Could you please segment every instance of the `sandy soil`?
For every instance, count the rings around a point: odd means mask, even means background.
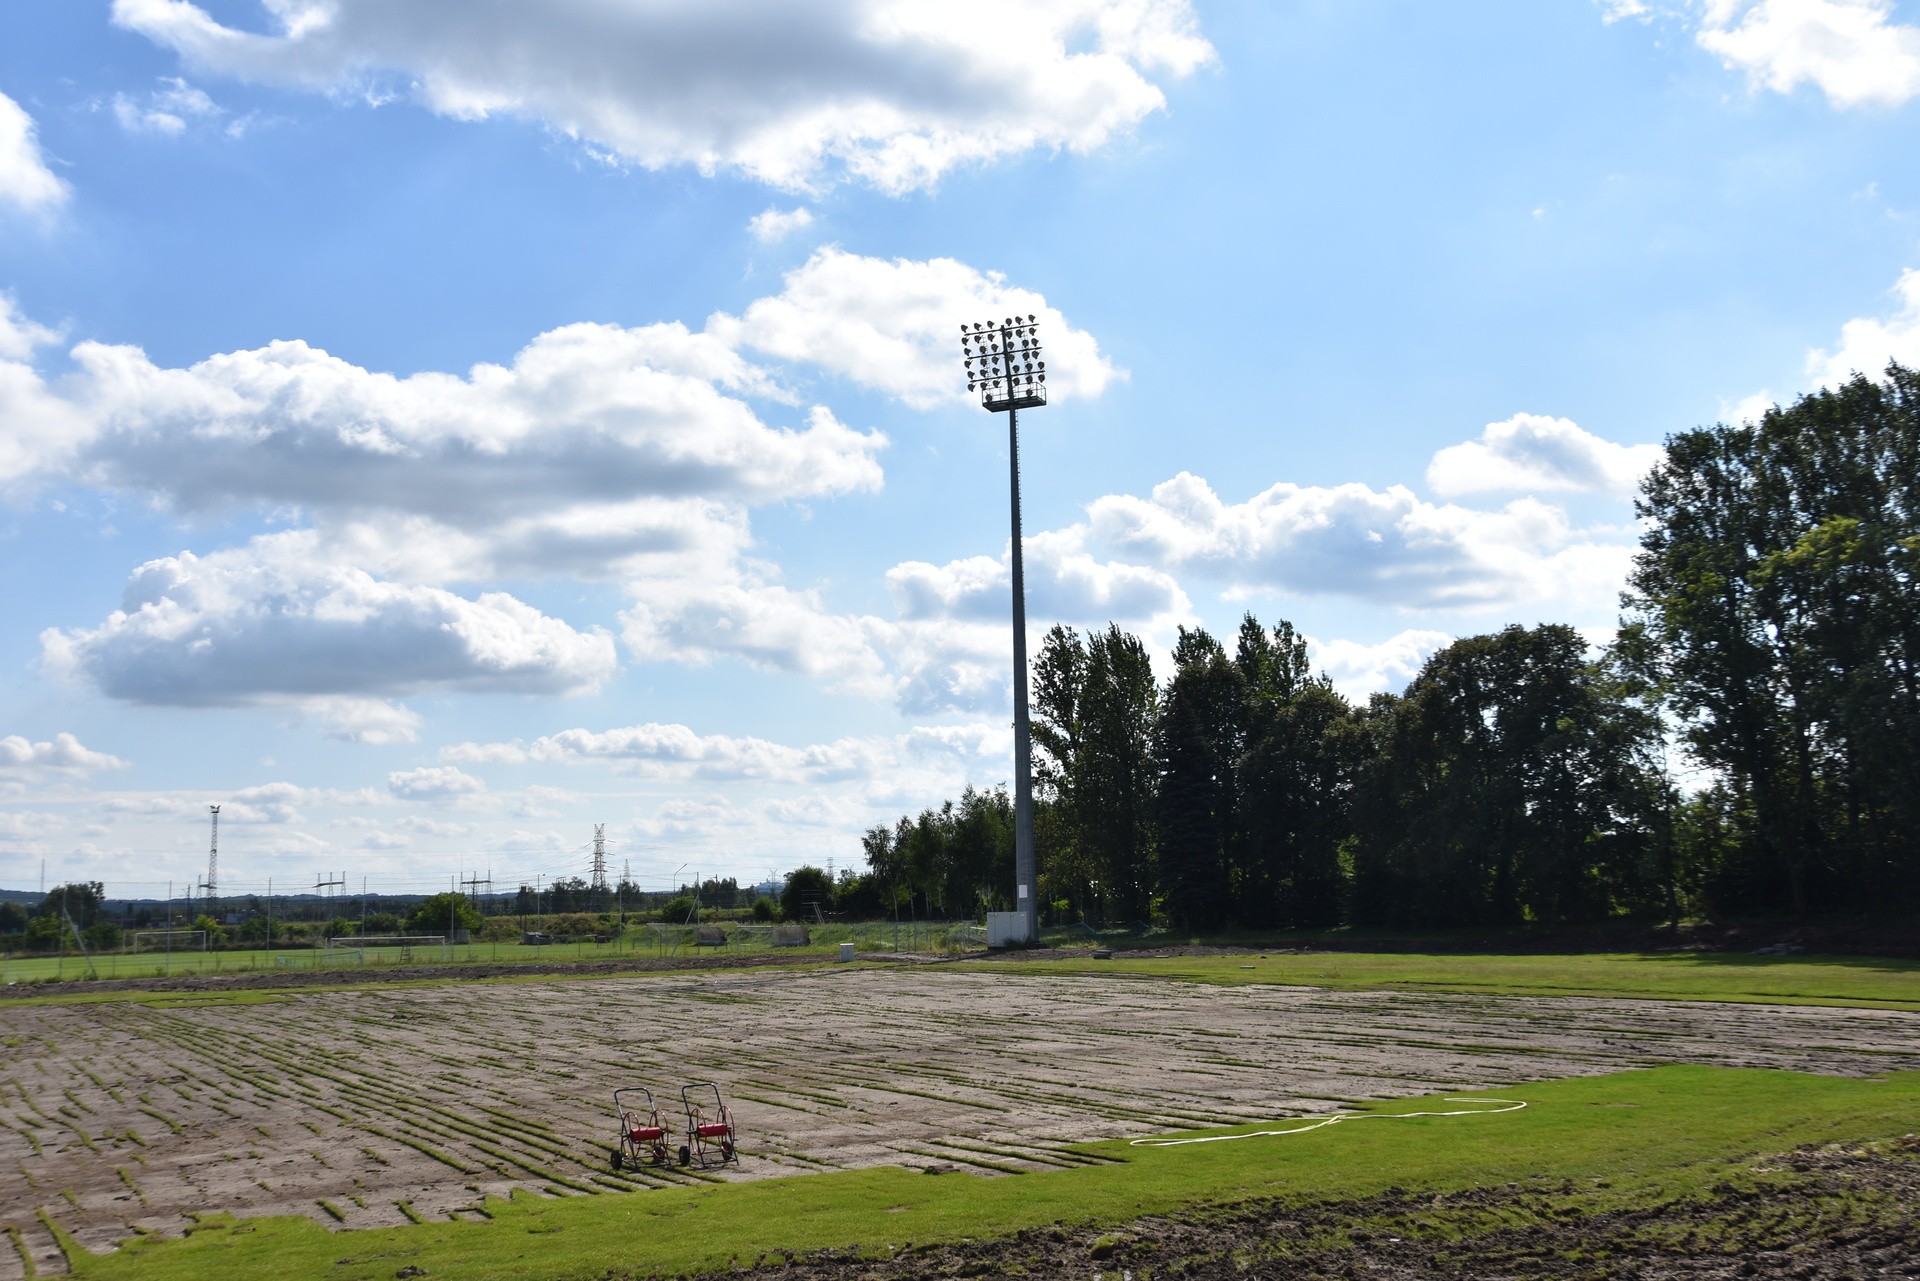
[[[0,1213],[44,1276],[65,1270],[40,1210],[98,1250],[138,1230],[177,1233],[193,1212],[294,1213],[355,1227],[472,1214],[483,1196],[518,1190],[576,1196],[700,1177],[742,1178],[884,1163],[1008,1171],[1074,1163],[1061,1149],[1076,1141],[1333,1109],[1344,1102],[1682,1061],[1857,1074],[1920,1067],[1920,1014],[1867,1010],[1329,991],[958,972],[941,966],[863,966],[799,973],[776,969],[510,983],[316,990],[239,1006],[212,992],[184,992],[162,1004],[107,1003],[7,1010],[0,1038],[0,1168],[20,1173],[0,1183]],[[723,1172],[611,1171],[611,1089],[633,1083],[665,1088],[704,1078],[720,1082],[737,1111],[746,1158]],[[19,1257],[0,1249],[0,1280],[25,1275]]]

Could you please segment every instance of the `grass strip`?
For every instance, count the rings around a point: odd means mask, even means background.
[[[1637,953],[1561,955],[1458,955],[1324,952],[1152,957],[1116,952],[1112,960],[1068,958],[961,963],[952,968],[979,972],[1100,976],[1145,976],[1229,986],[1252,984],[1287,985],[1358,991],[1391,990],[1509,996],[1583,996],[1753,1004],[1814,1005],[1920,1011],[1920,961],[1848,956],[1781,957],[1722,953]]]
[[[925,1174],[889,1167],[587,1198],[493,1200],[490,1220],[330,1233],[312,1220],[206,1218],[182,1240],[135,1240],[113,1254],[74,1258],[77,1277],[171,1281],[218,1275],[296,1276],[362,1281],[391,1276],[400,1252],[443,1281],[538,1275],[555,1280],[694,1274],[789,1251],[849,1249],[876,1256],[921,1246],[1056,1224],[1093,1227],[1262,1196],[1309,1204],[1375,1195],[1390,1188],[1435,1193],[1528,1180],[1605,1180],[1607,1197],[1697,1196],[1762,1154],[1786,1152],[1801,1144],[1862,1141],[1920,1130],[1920,1072],[1863,1081],[1763,1070],[1675,1066],[1518,1086],[1486,1093],[1529,1103],[1525,1112],[1339,1125],[1296,1136],[1163,1148],[1110,1143],[1082,1145],[1112,1163],[995,1178]],[[1382,1104],[1379,1111],[1422,1111],[1431,1099]]]

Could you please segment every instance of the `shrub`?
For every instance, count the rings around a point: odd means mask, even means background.
[[[693,916],[695,908],[695,901],[691,895],[679,895],[667,901],[660,909],[660,921],[667,923],[679,924],[688,922]]]
[[[771,898],[762,895],[754,903],[752,909],[753,919],[758,922],[771,922],[776,916],[776,906]]]

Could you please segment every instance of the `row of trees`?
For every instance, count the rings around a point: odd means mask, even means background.
[[[1184,929],[1322,927],[1342,922],[1408,928],[1584,921],[1622,914],[1777,913],[1913,907],[1920,889],[1920,374],[1894,365],[1881,383],[1859,378],[1738,427],[1716,426],[1671,437],[1637,504],[1644,529],[1617,638],[1598,653],[1570,626],[1511,627],[1458,641],[1431,657],[1407,689],[1353,706],[1310,668],[1305,642],[1285,621],[1268,630],[1249,615],[1228,647],[1203,630],[1181,630],[1168,679],[1157,681],[1143,643],[1116,627],[1084,635],[1055,627],[1035,662],[1036,831],[1043,900],[1097,920],[1145,920],[1156,908]],[[890,894],[961,912],[1006,902],[1011,889],[1011,812],[1001,793],[974,793],[864,838],[871,878]]]

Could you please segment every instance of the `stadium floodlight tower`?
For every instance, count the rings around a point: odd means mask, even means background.
[[[1046,373],[1035,315],[962,325],[962,354],[970,391],[979,391],[985,411],[1008,414],[1012,528],[1011,549],[1015,763],[1015,815],[1016,907],[1023,920],[1023,942],[1039,942],[1037,884],[1031,780],[1028,677],[1017,416],[1020,409],[1046,406]]]

